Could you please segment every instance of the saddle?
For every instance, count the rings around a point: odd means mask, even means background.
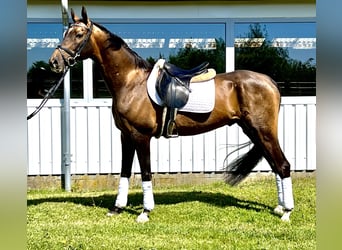
[[[191,91],[189,87],[190,81],[194,76],[199,75],[207,71],[208,63],[206,62],[192,69],[188,70],[182,69],[170,63],[165,62],[159,73],[156,84],[156,89],[159,96],[167,107],[172,108],[182,108],[187,102]]]
[[[163,118],[163,122],[167,119],[166,125],[163,124],[161,135],[163,135],[167,138],[174,137],[178,137],[177,127],[175,121],[178,109],[184,107],[188,101],[191,90],[189,86],[192,78],[202,74],[208,72],[208,68],[209,63],[205,62],[198,66],[194,68],[187,70],[178,67],[168,62],[164,62],[164,65],[160,69],[156,84],[156,90],[160,98],[163,102],[164,109]]]

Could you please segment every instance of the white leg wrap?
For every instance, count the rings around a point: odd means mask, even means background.
[[[294,207],[294,202],[292,186],[292,181],[291,177],[287,177],[287,178],[282,179],[283,193],[283,200],[285,209],[290,210],[292,210]]]
[[[127,204],[128,197],[129,183],[129,178],[124,177],[120,177],[119,185],[118,190],[118,194],[116,199],[115,206],[122,208],[126,206]]]
[[[277,188],[278,200],[278,205],[283,207],[284,205],[283,189],[282,180],[278,174],[274,175],[276,176],[276,184]]]
[[[150,181],[144,181],[142,182],[143,196],[143,205],[144,209],[149,210],[149,211],[153,210],[155,203],[154,204],[154,199],[152,187],[152,182]]]

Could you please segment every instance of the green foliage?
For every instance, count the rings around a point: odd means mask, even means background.
[[[235,49],[236,53],[235,61],[236,69],[246,69],[266,74],[273,78],[277,82],[316,82],[316,65],[313,64],[313,60],[312,58],[305,62],[298,61],[290,58],[288,50],[286,48],[278,47],[272,47],[266,29],[261,27],[259,23],[254,25],[250,25],[250,31],[245,36],[249,38],[265,38],[265,40],[260,47],[254,45],[252,39],[243,46]]]
[[[29,69],[27,73],[27,97],[30,98],[42,98],[42,94],[44,94],[44,90],[48,90],[53,84],[54,79],[58,79],[59,75],[51,71],[49,64],[44,61],[35,61]]]
[[[217,71],[217,73],[221,73],[225,72],[225,41],[221,38],[216,40],[216,48],[207,50],[188,47],[180,49],[175,55],[170,55],[168,61],[173,64],[177,65],[177,66],[185,69],[189,69],[197,66],[206,61],[209,62],[209,66]]]
[[[271,212],[276,203],[276,190],[274,178],[259,178],[255,180],[248,180],[237,187],[230,187],[222,182],[218,182],[208,185],[155,188],[156,209],[151,213],[150,223],[142,224],[135,223],[135,219],[142,209],[142,193],[140,189],[131,189],[129,193],[129,205],[123,213],[114,217],[105,217],[107,210],[113,205],[115,198],[115,193],[111,192],[67,193],[60,191],[32,191],[28,192],[27,225],[27,249],[154,249],[315,249],[316,245],[315,199],[316,195],[315,182],[315,176],[293,178],[293,183],[296,207],[292,214],[290,223],[283,222]]]
[[[27,73],[27,98],[30,99],[38,98],[40,99],[44,96],[46,91],[50,89],[56,81],[60,79],[62,73],[56,73],[51,70],[50,66],[47,62],[43,61],[35,61],[29,69]],[[71,87],[71,98],[83,98],[83,66],[82,62],[78,62],[70,69]],[[61,85],[55,93],[53,98],[63,98],[63,85]]]

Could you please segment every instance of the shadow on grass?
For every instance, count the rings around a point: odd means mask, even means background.
[[[267,210],[273,211],[273,208],[267,205],[255,201],[243,200],[230,195],[219,193],[215,193],[196,191],[173,191],[169,192],[155,193],[154,196],[156,205],[171,205],[181,203],[197,201],[220,207],[227,207],[231,206],[243,209],[256,211]],[[86,206],[93,206],[111,209],[115,201],[116,195],[100,195],[102,196],[76,197],[53,197],[33,199],[27,200],[27,206],[38,205],[47,202],[69,202]],[[141,192],[136,192],[138,193],[129,194],[128,199],[129,206],[125,207],[125,212],[133,214],[140,214],[142,207],[142,199],[143,197]]]

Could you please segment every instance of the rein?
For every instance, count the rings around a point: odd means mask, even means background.
[[[61,77],[58,82],[53,85],[45,95],[42,101],[35,111],[33,112],[28,116],[27,115],[27,120],[31,119],[34,116],[41,110],[46,103],[54,94],[60,85],[64,78],[70,67],[74,66],[77,62],[77,58],[79,57],[81,52],[87,43],[92,33],[93,23],[91,23],[90,28],[86,27],[88,31],[86,37],[82,42],[76,51],[77,52],[74,52],[68,49],[63,47],[59,44],[56,49],[58,49],[66,65],[65,69]],[[66,52],[70,57],[66,59],[63,55],[62,51]],[[80,24],[75,23],[77,24],[71,24],[70,27],[77,26],[84,26]]]
[[[55,83],[49,90],[45,95],[42,101],[39,106],[38,106],[34,112],[32,112],[28,117],[27,115],[27,120],[28,120],[35,116],[43,107],[46,103],[54,94],[60,85],[69,69],[68,66],[67,66],[58,82]]]

